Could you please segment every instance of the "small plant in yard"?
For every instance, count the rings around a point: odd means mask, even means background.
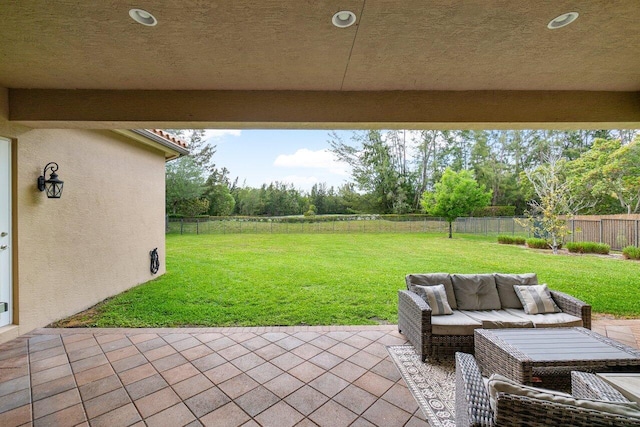
[[[498,235],[497,238],[498,243],[503,244],[512,244],[513,242],[513,238],[512,236],[502,235]]]
[[[623,250],[622,252],[625,259],[627,259],[640,260],[640,247],[630,246],[626,246]]]
[[[551,243],[544,239],[538,238],[528,238],[530,239],[526,239],[526,244],[529,248],[540,249],[552,249],[552,247]],[[557,249],[561,249],[563,244],[559,243],[555,243],[557,244]]]
[[[586,253],[605,254],[609,254],[610,250],[610,245],[606,244],[594,242],[568,242],[566,246],[569,252],[576,253]]]
[[[497,237],[498,243],[503,244],[525,245],[526,240],[524,237],[514,236],[504,235],[500,235]]]

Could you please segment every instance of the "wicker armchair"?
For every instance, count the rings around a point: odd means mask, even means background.
[[[489,403],[489,395],[481,376],[479,368],[473,356],[469,354],[456,353],[456,376],[455,399],[456,426],[521,426],[525,427],[534,426],[574,426],[578,427],[609,426],[636,427],[640,426],[640,418],[633,418],[592,410],[534,398],[503,393],[498,393],[496,405],[498,409],[495,415]],[[580,373],[580,381],[590,381],[590,389],[598,390],[597,395],[590,395],[601,400],[611,402],[629,402],[620,393],[594,375]],[[588,397],[576,395],[577,398]]]
[[[433,335],[432,330],[432,309],[424,299],[411,290],[413,285],[410,281],[410,274],[405,278],[407,290],[398,290],[398,329],[412,344],[423,361],[428,357],[436,359],[444,357],[452,358],[456,352],[474,353],[474,340],[473,333],[466,335]],[[582,327],[591,329],[591,306],[584,302],[570,295],[561,292],[549,290],[555,302],[563,312],[582,319]]]

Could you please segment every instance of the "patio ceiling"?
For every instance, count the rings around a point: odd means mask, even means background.
[[[392,127],[640,127],[640,10],[637,0],[545,1],[451,0],[246,0],[169,0],[161,2],[113,0],[97,2],[20,0],[0,3],[0,58],[0,87],[8,88],[9,120],[35,127],[294,127],[305,128]],[[150,11],[158,20],[158,26],[148,28],[136,23],[127,15],[132,6]],[[356,25],[342,30],[331,25],[331,16],[339,10],[352,10],[357,16]],[[557,30],[546,29],[550,19],[571,11],[581,14],[573,24]]]

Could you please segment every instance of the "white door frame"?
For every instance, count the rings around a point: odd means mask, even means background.
[[[12,187],[11,180],[12,175],[11,166],[11,141],[0,137],[0,327],[13,324],[13,296],[12,265],[12,208],[11,191]]]

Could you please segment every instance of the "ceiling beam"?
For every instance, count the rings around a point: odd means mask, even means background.
[[[598,128],[640,128],[640,92],[552,91],[272,91],[185,91],[9,89],[9,120],[27,126],[43,128],[154,128],[171,127],[230,128],[311,128],[324,129],[387,128],[447,129]]]

